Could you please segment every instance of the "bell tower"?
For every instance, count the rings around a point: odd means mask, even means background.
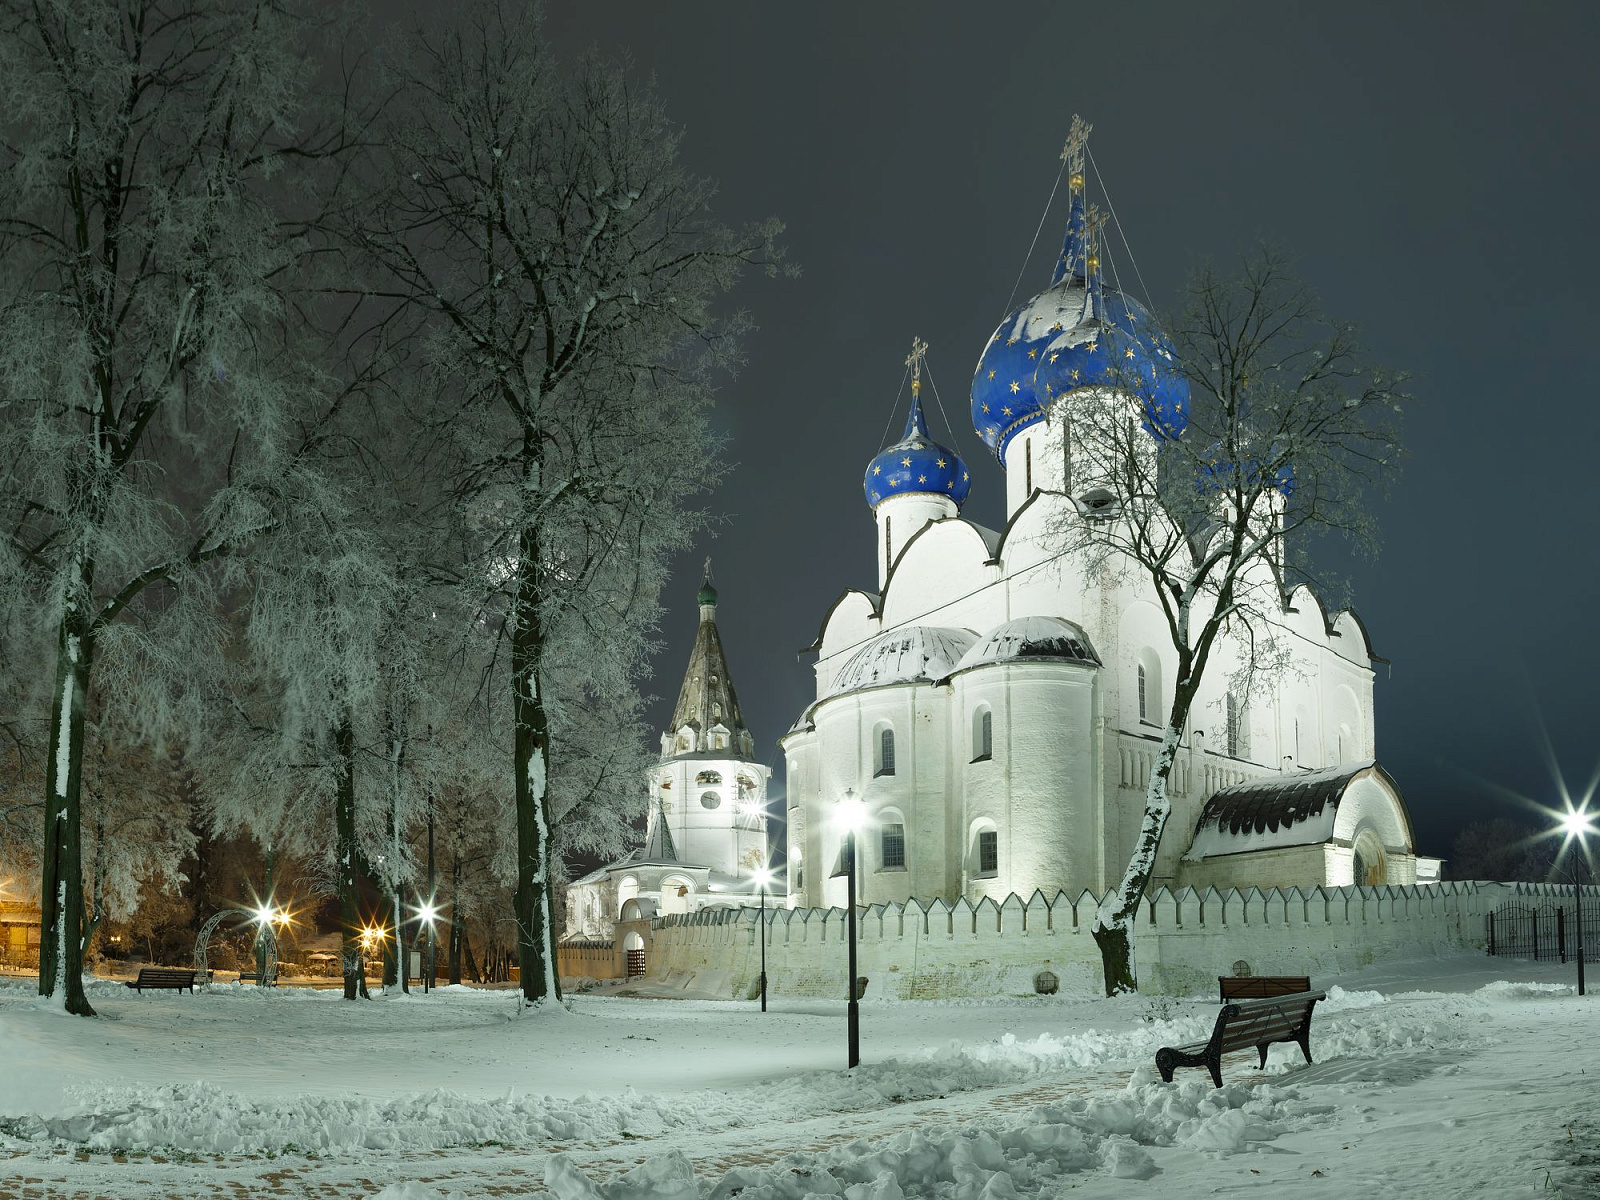
[[[767,863],[766,810],[769,768],[754,759],[754,739],[744,723],[716,621],[718,598],[708,557],[697,601],[699,617],[695,640],[668,730],[661,735],[661,761],[651,774],[653,822],[664,821],[679,860],[740,877]]]

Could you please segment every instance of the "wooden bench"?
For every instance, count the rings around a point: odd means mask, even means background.
[[[1256,999],[1308,992],[1312,989],[1310,976],[1218,976],[1220,1001],[1225,1004],[1234,1000]]]
[[[1182,1066],[1203,1066],[1209,1069],[1215,1086],[1221,1088],[1220,1059],[1225,1054],[1253,1047],[1260,1052],[1260,1067],[1265,1067],[1268,1045],[1277,1042],[1297,1042],[1308,1064],[1312,1061],[1309,1049],[1309,1026],[1315,1003],[1325,997],[1325,993],[1308,991],[1295,994],[1233,1001],[1223,1005],[1209,1041],[1180,1047],[1163,1047],[1156,1052],[1156,1065],[1164,1082],[1171,1082],[1175,1068]]]
[[[141,992],[146,989],[188,991],[193,994],[196,971],[192,969],[146,967],[140,969],[135,980],[126,982],[125,986]]]
[[[260,972],[240,972],[237,982],[240,984],[257,984],[261,978]],[[277,976],[275,974],[267,976],[266,986],[277,986],[278,981]]]

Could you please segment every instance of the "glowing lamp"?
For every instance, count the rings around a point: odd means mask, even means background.
[[[1560,821],[1560,829],[1569,838],[1576,837],[1581,839],[1596,831],[1587,812],[1581,809],[1572,809],[1562,814]]]
[[[863,828],[867,822],[867,809],[865,803],[851,790],[847,790],[837,803],[835,809],[835,822],[845,831],[853,833]]]
[[[759,868],[751,872],[751,879],[760,889],[769,889],[774,879],[774,873],[768,868]]]
[[[254,917],[257,923],[263,925],[273,922],[274,916],[272,908],[266,905],[257,907],[254,913]]]
[[[429,925],[433,925],[437,919],[439,914],[438,910],[433,904],[429,903],[421,906],[418,910],[418,915],[421,921]]]

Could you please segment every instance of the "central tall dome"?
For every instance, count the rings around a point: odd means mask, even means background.
[[[1095,206],[1086,206],[1084,160],[1089,127],[1076,117],[1063,156],[1069,176],[1071,202],[1064,244],[1049,287],[1008,314],[991,336],[979,360],[971,390],[972,427],[1004,466],[1013,439],[1045,418],[1052,406],[1085,389],[1117,390],[1140,400],[1144,426],[1155,438],[1179,436],[1187,425],[1188,389],[1172,345],[1146,307],[1103,280],[1098,242],[1103,219]]]

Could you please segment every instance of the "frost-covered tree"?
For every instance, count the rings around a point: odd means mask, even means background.
[[[509,718],[515,821],[515,914],[523,994],[529,1002],[559,998],[551,917],[561,712],[577,715],[596,697],[604,706],[631,692],[644,666],[666,560],[701,524],[688,504],[717,478],[716,442],[706,422],[713,373],[734,363],[742,319],[718,320],[711,307],[749,265],[775,263],[776,222],[730,232],[710,218],[711,183],[687,172],[654,92],[619,67],[589,59],[563,75],[540,39],[537,20],[519,5],[472,6],[450,31],[417,34],[400,64],[381,204],[356,222],[355,237],[390,271],[391,291],[432,317],[436,442],[451,459],[455,509],[471,541],[462,574],[493,634],[491,677],[505,681],[494,703]],[[593,729],[592,737],[620,737],[631,731]]]
[[[295,452],[315,399],[289,350],[293,312],[283,299],[305,247],[301,225],[282,214],[307,207],[294,186],[306,166],[344,146],[343,122],[309,128],[302,117],[314,66],[304,52],[314,28],[282,4],[264,0],[3,0],[0,9],[0,474],[8,568],[26,596],[24,639],[51,646],[56,661],[48,696],[42,896],[45,930],[40,989],[88,1015],[79,969],[83,951],[81,792],[86,711],[103,700],[147,743],[194,724],[205,689],[176,685],[220,646],[217,595],[230,579],[229,563],[278,524],[285,484],[307,469]]]
[[[1202,268],[1191,280],[1172,348],[1187,385],[1187,402],[1153,377],[1130,335],[1106,324],[1097,350],[1130,364],[1103,387],[1077,390],[1057,401],[1069,431],[1074,510],[1055,526],[1056,537],[1091,570],[1143,582],[1161,610],[1176,659],[1172,697],[1146,791],[1145,810],[1129,862],[1093,925],[1109,995],[1136,986],[1132,931],[1171,809],[1168,779],[1203,681],[1225,659],[1233,688],[1246,691],[1285,666],[1278,628],[1294,581],[1310,578],[1309,548],[1323,535],[1337,536],[1359,552],[1375,548],[1376,527],[1369,502],[1383,489],[1402,455],[1398,419],[1408,400],[1400,379],[1369,364],[1351,326],[1328,319],[1278,255],[1265,250],[1247,260],[1233,278]]]

